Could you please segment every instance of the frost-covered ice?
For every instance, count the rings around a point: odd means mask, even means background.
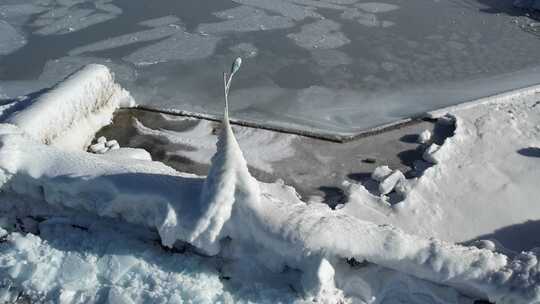
[[[514,7],[512,1],[483,1],[471,0],[449,1],[374,1],[254,0],[200,1],[195,4],[166,0],[160,5],[149,6],[142,0],[82,1],[58,1],[23,0],[0,4],[0,66],[0,88],[10,99],[51,83],[35,82],[48,63],[61,58],[73,62],[71,72],[88,63],[84,57],[91,57],[115,70],[114,66],[126,66],[136,72],[132,78],[118,79],[144,107],[174,112],[187,111],[219,116],[221,94],[219,77],[215,77],[215,70],[228,65],[228,58],[242,54],[247,61],[243,73],[238,79],[235,106],[230,110],[233,118],[275,127],[330,134],[350,135],[406,118],[419,113],[540,82],[538,68],[540,43],[536,34],[537,12]],[[535,5],[533,1],[522,1],[523,6]],[[17,43],[2,43],[16,38]]]
[[[330,49],[337,48],[349,43],[351,42],[343,33],[339,31],[340,27],[339,24],[330,20],[321,20],[312,24],[304,25],[299,33],[288,34],[288,37],[294,40],[299,46],[310,49],[313,48]]]
[[[180,32],[158,43],[138,50],[125,57],[124,59],[137,65],[148,65],[175,60],[194,60],[203,59],[213,54],[217,44],[220,39],[215,37],[208,37],[184,32]]]
[[[290,143],[296,138],[293,136],[284,136],[280,133],[250,128],[240,128],[236,130],[236,136],[243,148],[247,160],[250,166],[256,169],[267,172],[273,172],[272,163],[278,162],[295,154]],[[135,128],[140,135],[145,135],[156,136],[161,141],[165,142],[169,145],[180,145],[187,148],[170,154],[187,158],[198,163],[208,163],[215,150],[217,139],[212,135],[217,127],[215,123],[203,120],[197,123],[196,126],[184,132],[157,130],[145,126],[137,120],[134,121]],[[196,120],[187,118],[178,121],[192,120]]]

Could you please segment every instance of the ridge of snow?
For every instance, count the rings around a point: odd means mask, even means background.
[[[69,76],[65,80],[60,82],[37,98],[30,106],[6,119],[6,123],[10,123],[18,126],[28,134],[39,141],[48,144],[56,144],[65,148],[76,149],[81,149],[88,145],[89,141],[100,128],[110,123],[114,110],[122,106],[134,106],[134,101],[128,92],[115,83],[113,75],[106,66],[95,64],[90,64]]]

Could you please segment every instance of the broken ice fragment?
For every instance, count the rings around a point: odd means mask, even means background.
[[[399,182],[400,182],[406,179],[402,172],[398,170],[394,170],[391,174],[384,179],[379,185],[379,190],[380,194],[385,195],[391,192],[395,189]],[[403,190],[403,192],[406,192],[405,188],[401,185],[400,190]]]
[[[387,166],[378,166],[373,172],[371,176],[372,179],[380,182],[381,181],[392,173],[392,170]]]
[[[420,144],[424,144],[430,141],[432,136],[431,132],[429,130],[425,130],[419,134],[418,141]]]

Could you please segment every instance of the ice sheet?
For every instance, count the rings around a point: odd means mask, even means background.
[[[540,82],[539,54],[540,40],[530,25],[538,22],[538,15],[515,7],[511,1],[495,0],[396,1],[370,2],[351,0],[314,1],[308,0],[271,0],[186,1],[160,0],[152,5],[142,1],[115,0],[111,1],[48,1],[27,0],[0,6],[0,19],[24,36],[27,43],[0,54],[0,87],[12,86],[12,81],[28,81],[28,88],[40,87],[32,81],[38,78],[47,62],[72,56],[70,67],[74,70],[89,62],[76,63],[82,53],[99,61],[133,68],[136,76],[119,82],[130,90],[139,103],[155,109],[200,112],[219,115],[221,95],[220,71],[228,67],[231,57],[241,55],[248,57],[231,93],[231,114],[234,118],[319,132],[350,134],[442,107]],[[2,30],[0,40],[9,39],[11,30]]]

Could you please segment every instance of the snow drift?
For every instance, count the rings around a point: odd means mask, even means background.
[[[121,106],[134,106],[134,101],[128,92],[115,83],[113,74],[103,65],[92,64],[84,67],[38,97],[29,107],[7,119],[6,123],[14,124],[31,136],[42,143],[59,145],[67,148],[78,149],[84,148],[99,129],[111,121],[113,111]]]
[[[318,300],[335,302],[342,296],[335,286],[335,266],[344,259],[353,259],[358,262],[366,261],[436,283],[452,286],[465,294],[501,303],[540,303],[540,268],[536,253],[528,252],[512,257],[486,249],[468,247],[412,235],[390,225],[379,225],[350,216],[342,209],[333,211],[326,205],[318,203],[307,204],[300,200],[294,189],[279,183],[268,184],[259,182],[250,175],[244,158],[230,126],[227,111],[209,174],[206,178],[178,172],[158,162],[91,154],[80,150],[63,150],[58,138],[88,133],[87,125],[79,123],[93,116],[109,116],[112,108],[129,99],[127,93],[114,84],[105,67],[92,65],[73,75],[29,107],[8,120],[11,124],[0,124],[0,184],[3,192],[14,193],[32,203],[25,207],[30,214],[38,215],[44,206],[67,212],[118,220],[118,224],[131,223],[157,232],[163,245],[171,247],[188,243],[204,254],[211,255],[221,254],[226,246],[238,258],[255,261],[278,273],[288,266],[303,272],[302,285],[307,295]],[[61,102],[64,97],[73,102]]]

